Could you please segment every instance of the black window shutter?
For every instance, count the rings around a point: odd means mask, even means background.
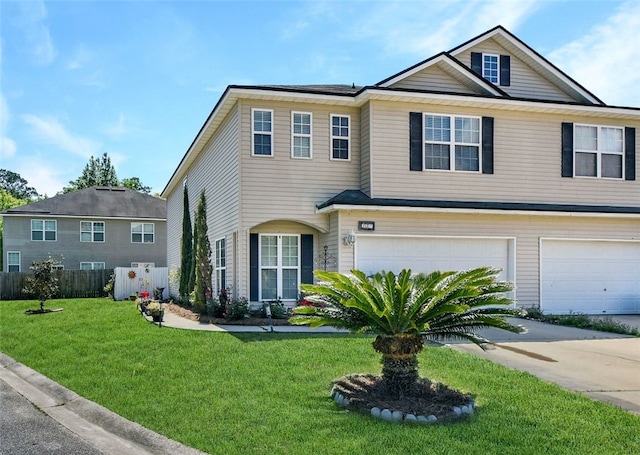
[[[258,240],[258,234],[251,233],[250,236],[250,301],[258,301],[259,299],[258,278],[259,274],[258,263],[258,253],[259,249]]]
[[[423,156],[422,133],[422,113],[418,112],[410,112],[410,169],[412,171],[423,171]]]
[[[510,86],[510,55],[500,55],[500,86]]]
[[[482,117],[482,174],[493,174],[494,172],[494,117]]]
[[[636,139],[635,137],[636,129],[632,127],[626,127],[625,130],[625,180],[635,180],[635,166],[636,162],[635,143]]]
[[[313,234],[301,234],[301,284],[313,284],[313,277],[314,279],[313,270]]]
[[[573,177],[573,123],[562,122],[561,143],[562,141],[561,148],[562,153],[561,158],[561,173],[562,177]]]
[[[471,52],[471,67],[472,71],[481,76],[482,76],[482,53],[475,52]]]

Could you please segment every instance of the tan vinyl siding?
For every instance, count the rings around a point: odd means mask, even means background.
[[[389,87],[396,89],[404,89],[427,90],[466,94],[475,94],[475,91],[450,75],[437,66],[434,65],[405,78]]]
[[[378,102],[373,113],[372,153],[376,158],[373,166],[372,179],[375,184],[372,190],[376,197],[444,200],[603,205],[637,206],[640,199],[640,180],[628,181],[619,179],[561,178],[561,122],[567,122],[624,126],[634,126],[640,132],[640,122],[632,125],[613,120],[563,116],[480,110],[442,106],[433,107],[426,105],[402,106]],[[488,174],[454,171],[409,171],[408,161],[409,151],[408,120],[411,111],[494,117],[494,174]],[[636,132],[636,143],[640,135]],[[636,168],[640,167],[637,159]]]
[[[376,231],[365,233],[376,235],[404,235],[452,237],[488,237],[515,238],[516,260],[516,279],[518,304],[522,306],[537,306],[539,302],[539,246],[540,238],[556,238],[624,240],[637,239],[640,226],[639,219],[621,219],[555,216],[537,216],[439,213],[401,213],[356,211],[340,212],[340,223],[342,231],[347,232],[352,229],[357,232],[357,222],[364,219],[375,221]],[[346,272],[353,267],[353,248],[341,245],[341,271]]]
[[[370,136],[371,132],[370,123],[370,116],[371,112],[369,103],[367,103],[360,109],[360,117],[361,121],[360,126],[360,143],[359,150],[361,158],[360,173],[360,189],[366,194],[371,195],[371,182],[370,178],[371,166],[371,158]]]
[[[505,91],[510,95],[516,97],[525,98],[540,99],[552,101],[580,101],[571,97],[534,70],[524,62],[510,53],[493,40],[489,39],[469,49],[462,54],[457,56],[463,63],[471,67],[471,52],[477,52],[511,56],[511,75],[510,86],[500,86],[501,89]]]
[[[283,219],[294,219],[313,226],[322,231],[327,231],[327,217],[315,213],[316,205],[346,189],[359,188],[360,175],[359,130],[358,110],[320,105],[290,105],[278,103],[257,104],[242,105],[242,137],[247,139],[243,142],[241,151],[242,171],[242,210],[243,230],[268,221]],[[274,152],[272,157],[251,156],[251,108],[273,109]],[[313,159],[297,159],[291,157],[291,114],[293,110],[313,113],[312,132]],[[351,116],[352,128],[351,160],[330,160],[330,114],[346,114]]]
[[[195,225],[195,215],[202,191],[204,188],[207,206],[208,238],[212,245],[212,258],[214,259],[215,240],[225,237],[227,246],[227,282],[232,284],[234,272],[233,232],[238,229],[239,203],[239,168],[238,151],[239,147],[238,124],[238,110],[236,106],[229,114],[204,149],[186,172],[192,225]],[[171,242],[168,246],[168,255],[170,259],[170,266],[179,266],[182,233],[183,195],[182,185],[177,185],[168,198],[168,221],[171,226]]]
[[[179,270],[181,263],[182,220],[183,208],[183,190],[182,185],[178,185],[172,193],[167,198],[167,265],[171,277],[172,270]],[[175,283],[170,279],[168,292],[170,296],[177,296],[179,293],[179,283]],[[191,201],[191,193],[190,195],[190,203]]]

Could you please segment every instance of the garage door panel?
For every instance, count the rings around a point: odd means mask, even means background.
[[[594,241],[576,241],[543,239],[541,243],[541,307],[543,311],[553,313],[568,313],[572,312],[596,314],[640,313],[640,242]]]

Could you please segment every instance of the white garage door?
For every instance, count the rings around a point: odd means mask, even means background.
[[[541,309],[548,313],[625,314],[640,314],[640,242],[594,241],[579,241],[544,239],[541,242]]]
[[[484,266],[490,266],[502,269],[500,279],[514,281],[513,254],[513,239],[497,238],[465,238],[415,237],[363,236],[359,235],[355,246],[356,250],[356,267],[369,275],[383,270],[397,273],[404,268],[409,268],[414,272],[423,272],[427,273],[436,270],[446,271],[453,270],[464,270]]]

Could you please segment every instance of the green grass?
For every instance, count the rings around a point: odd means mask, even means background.
[[[372,338],[347,335],[263,334],[232,334],[159,328],[140,317],[133,302],[114,302],[102,298],[47,301],[47,308],[64,307],[64,312],[27,316],[23,312],[37,304],[32,301],[0,302],[0,351],[42,373],[83,396],[172,439],[213,454],[465,454],[621,454],[640,453],[640,417],[546,383],[531,376],[449,348],[427,348],[420,356],[421,374],[474,395],[479,408],[472,419],[450,424],[427,426],[391,424],[343,410],[330,399],[331,380],[350,373],[380,373],[379,357],[371,347]]]

